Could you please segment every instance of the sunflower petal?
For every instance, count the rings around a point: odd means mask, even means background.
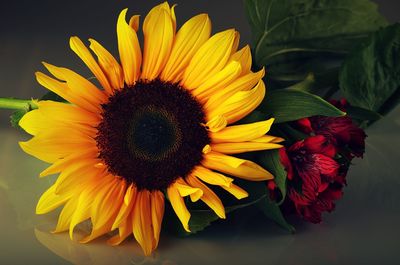
[[[142,71],[142,78],[148,80],[152,80],[158,77],[168,60],[173,45],[175,30],[174,32],[175,23],[170,11],[168,3],[165,3],[153,8],[146,17],[143,24],[144,42],[144,49]]]
[[[235,80],[239,76],[241,72],[241,66],[239,62],[233,61],[225,66],[223,69],[212,76],[210,76],[208,80],[203,83],[197,88],[192,91],[193,95],[200,101],[204,101],[217,91],[219,91]]]
[[[173,82],[178,82],[184,70],[187,66],[194,55],[201,46],[209,39],[211,31],[211,22],[207,14],[201,14],[191,18],[180,29],[176,35],[169,59],[165,66],[161,75],[161,79]]]
[[[90,44],[89,48],[95,53],[98,58],[98,61],[101,68],[106,75],[108,80],[110,84],[114,90],[123,88],[124,84],[124,80],[123,71],[121,67],[114,57],[99,43],[93,39],[89,39]]]
[[[153,250],[153,242],[154,238],[152,226],[151,211],[151,205],[150,192],[146,190],[138,192],[136,201],[134,206],[132,219],[133,233],[135,238],[139,244],[142,248],[146,256],[150,255]]]
[[[58,218],[58,222],[56,227],[53,233],[58,233],[66,231],[69,229],[70,223],[72,219],[72,216],[76,208],[78,200],[77,199],[73,199],[71,198],[64,206]]]
[[[224,207],[221,201],[215,193],[209,188],[195,177],[189,175],[186,179],[187,182],[192,186],[200,189],[203,191],[203,195],[200,199],[209,206],[220,218],[224,219],[226,218],[225,211]]]
[[[88,67],[96,77],[99,81],[103,88],[110,93],[112,92],[112,89],[108,80],[105,74],[99,65],[93,57],[89,50],[79,38],[75,36],[74,36],[70,38],[70,45],[71,49],[75,52]]]
[[[183,199],[178,190],[176,187],[177,183],[175,183],[169,186],[167,190],[168,197],[172,206],[173,209],[177,215],[182,224],[184,229],[188,232],[190,232],[189,225],[190,216],[191,216],[185,204]]]
[[[137,35],[135,30],[126,23],[126,14],[128,9],[124,9],[120,14],[118,18],[117,25],[118,51],[119,49],[120,59],[124,73],[125,83],[131,87],[136,81],[139,77],[140,73],[140,68],[142,59],[142,55]]]
[[[247,45],[241,49],[230,56],[229,61],[236,61],[240,63],[241,64],[242,74],[242,75],[250,73],[252,62],[251,52],[250,47],[251,46]]]
[[[228,123],[226,119],[223,115],[217,115],[212,118],[206,123],[207,130],[211,132],[217,132],[225,128],[226,127]]]
[[[188,185],[187,184],[184,180],[180,179],[178,179],[174,184],[180,195],[182,197],[190,196],[191,200],[194,202],[195,202],[201,198],[203,194],[202,190],[197,188],[192,187]]]
[[[261,79],[256,87],[249,91],[241,91],[237,92],[232,96],[226,100],[215,109],[209,112],[207,116],[212,117],[219,115],[225,116],[229,124],[233,123],[239,120],[247,115],[251,112],[260,104],[264,97],[265,93],[265,87],[264,83]]]
[[[283,147],[282,145],[274,143],[251,142],[238,142],[236,143],[220,143],[212,144],[211,147],[213,151],[226,154],[237,154],[241,153],[257,151],[266,150],[277,149]]]
[[[95,113],[99,112],[101,103],[105,102],[106,98],[106,95],[92,83],[87,79],[83,77],[77,73],[67,68],[60,67],[44,62],[42,62],[48,71],[58,79],[64,81],[68,88],[69,93],[81,101],[76,103],[82,108],[87,109],[92,112],[94,111]],[[75,103],[74,101],[70,103]]]
[[[52,185],[47,191],[42,194],[41,198],[40,198],[36,207],[36,214],[44,214],[49,212],[55,209],[64,204],[71,198],[72,194],[64,194],[58,195],[55,193],[56,185]]]
[[[235,30],[231,29],[215,34],[203,44],[195,54],[184,72],[181,84],[188,89],[194,89],[198,87],[206,80],[224,68],[231,54],[232,48],[235,38]]]
[[[206,154],[204,159],[202,163],[205,167],[225,173],[240,178],[252,181],[262,181],[272,179],[274,178],[273,175],[260,166],[253,162],[248,160],[241,159],[226,155],[215,152],[211,152]]]
[[[192,174],[200,179],[205,182],[212,185],[229,186],[230,186],[233,180],[232,178],[227,177],[222,174],[213,171],[206,168],[202,166],[198,166],[194,169]]]
[[[93,225],[91,234],[85,238],[79,241],[82,243],[86,243],[91,241],[96,238],[105,234],[111,231],[112,225],[119,208],[123,201],[123,197],[126,185],[125,181],[114,178],[114,180],[108,185],[104,185],[102,189],[98,193],[94,199],[93,204],[91,208],[91,220]]]
[[[230,193],[238,199],[240,200],[241,199],[248,197],[249,194],[243,189],[236,185],[232,183],[230,186],[220,186],[224,189]]]
[[[140,15],[135,15],[131,17],[129,21],[129,26],[136,32],[138,31],[140,22]]]
[[[158,245],[161,228],[162,221],[164,213],[164,196],[162,192],[160,191],[155,191],[151,193],[151,211],[152,221],[154,240],[153,245],[153,249],[156,249]]]
[[[231,83],[223,89],[211,95],[207,102],[205,103],[204,107],[207,112],[215,109],[223,102],[239,91],[247,91],[253,88],[264,76],[265,72],[263,67],[263,69],[255,73],[251,72],[245,75],[238,78]]]
[[[135,203],[137,194],[137,190],[136,187],[131,184],[127,189],[124,196],[123,203],[120,208],[119,212],[112,226],[112,230],[113,230],[120,226],[128,217],[132,210]]]
[[[214,143],[239,142],[243,142],[252,140],[260,137],[266,134],[270,129],[274,121],[274,117],[265,121],[256,122],[248,124],[229,126],[217,132],[211,132],[210,135],[211,141]]]
[[[132,218],[131,216],[127,216],[123,223],[121,223],[118,227],[118,234],[109,239],[109,240],[106,242],[112,246],[114,246],[118,245],[124,241],[128,236],[132,234]]]

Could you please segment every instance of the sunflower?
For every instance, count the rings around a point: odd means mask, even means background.
[[[158,246],[166,197],[186,231],[190,231],[189,221],[190,215],[183,198],[189,196],[192,202],[203,201],[221,218],[226,218],[223,203],[208,185],[220,187],[239,199],[245,198],[249,194],[233,183],[235,177],[252,181],[262,181],[274,178],[269,172],[253,162],[232,156],[239,153],[278,148],[281,138],[266,135],[273,123],[273,119],[248,124],[232,125],[254,110],[264,98],[265,86],[262,80],[265,71],[251,72],[251,55],[248,45],[238,51],[239,35],[233,28],[210,36],[211,22],[206,13],[192,17],[176,32],[175,8],[166,2],[153,8],[146,17],[143,24],[144,45],[142,51],[138,40],[139,16],[132,16],[127,24],[126,18],[127,8],[120,13],[117,23],[117,35],[120,64],[97,40],[89,39],[90,51],[78,37],[70,37],[70,47],[87,66],[98,81],[97,85],[71,70],[46,63],[43,64],[55,78],[40,72],[35,73],[39,83],[69,102],[38,101],[38,108],[26,114],[20,121],[20,126],[34,138],[19,144],[26,153],[51,164],[40,176],[60,174],[54,184],[41,196],[36,209],[37,214],[44,214],[62,206],[55,232],[69,231],[72,240],[75,226],[88,219],[92,222],[91,232],[80,242],[88,242],[111,231],[118,231],[109,240],[110,245],[118,245],[132,233],[147,256]]]

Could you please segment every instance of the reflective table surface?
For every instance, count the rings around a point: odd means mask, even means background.
[[[50,233],[57,221],[57,212],[42,216],[35,216],[34,212],[36,203],[40,195],[54,179],[50,178],[39,179],[37,175],[47,165],[23,153],[16,143],[29,137],[13,129],[1,129],[0,134],[0,240],[0,264],[116,264],[180,264],[350,264],[400,264],[399,248],[400,244],[400,165],[399,161],[400,139],[400,106],[389,115],[366,130],[368,134],[366,152],[364,159],[355,160],[348,176],[348,186],[345,190],[344,198],[338,202],[336,211],[330,214],[325,214],[324,223],[317,225],[308,224],[296,219],[291,219],[297,230],[296,234],[289,234],[278,226],[257,213],[244,210],[228,216],[228,220],[216,223],[201,233],[185,238],[168,235],[162,235],[158,250],[150,257],[143,257],[137,243],[131,238],[118,247],[107,246],[105,237],[88,244],[81,244],[76,241],[71,241],[67,233],[57,234]]]

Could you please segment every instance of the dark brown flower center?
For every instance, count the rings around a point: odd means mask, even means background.
[[[194,98],[190,92],[178,85],[158,80],[148,81],[139,80],[133,87],[126,87],[116,92],[109,98],[109,102],[103,105],[102,121],[98,127],[97,143],[100,153],[99,157],[105,162],[110,173],[123,178],[129,183],[134,183],[139,189],[156,190],[165,189],[179,177],[185,178],[203,158],[202,150],[210,141],[207,131],[203,125],[205,121],[205,115],[201,104]]]

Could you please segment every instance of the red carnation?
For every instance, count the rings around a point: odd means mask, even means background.
[[[358,157],[362,157],[365,150],[365,141],[366,135],[364,131],[353,123],[351,118],[347,116],[337,117],[313,116],[314,117],[305,118],[298,121],[298,125],[302,131],[308,134],[312,133],[316,135],[323,135],[337,148],[350,159],[355,156]],[[335,106],[344,111],[347,104],[345,100],[339,101],[331,101]]]
[[[335,159],[335,148],[324,135],[317,135],[295,143],[286,150],[282,149],[280,150],[281,161],[288,173],[288,197],[293,203],[297,213],[302,216],[305,220],[315,223],[321,222],[321,214],[325,211],[329,212],[333,210],[335,206],[334,201],[338,199],[342,196],[342,188],[345,183],[344,178],[341,174],[340,165]]]

